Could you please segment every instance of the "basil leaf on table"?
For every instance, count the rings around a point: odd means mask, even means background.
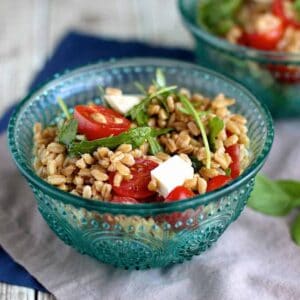
[[[150,138],[156,138],[157,136],[165,134],[173,129],[167,128],[161,129],[157,129],[149,127],[139,127],[137,128],[133,128],[116,136],[106,137],[108,138],[103,138],[91,141],[83,141],[76,143],[72,143],[69,148],[69,154],[74,155],[78,155],[86,153],[91,153],[99,147],[107,147],[111,149],[115,149],[117,147],[122,144],[131,144],[135,148],[139,147],[146,141]]]
[[[208,137],[210,146],[212,151],[215,151],[216,149],[216,144],[215,146],[216,140],[216,139],[221,131],[224,127],[224,121],[217,117],[213,117],[215,118],[210,119],[208,125],[209,129],[209,133]]]
[[[277,180],[276,182],[281,189],[289,195],[291,199],[290,201],[290,205],[293,207],[299,207],[300,205],[300,183],[299,181],[291,180]]]
[[[291,197],[282,189],[280,187],[277,183],[261,175],[257,175],[253,191],[250,197],[248,202],[248,206],[255,210],[268,215],[277,216],[282,216],[286,215],[290,212],[292,208],[291,203]]]
[[[75,139],[77,134],[78,125],[78,121],[74,119],[69,119],[71,120],[68,120],[63,124],[59,130],[58,135],[59,143],[61,143],[67,146],[71,144]]]
[[[296,244],[300,246],[300,215],[298,215],[296,219],[294,221],[291,228],[291,235]]]

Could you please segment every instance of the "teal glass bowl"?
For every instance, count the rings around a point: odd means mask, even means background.
[[[266,108],[261,105],[249,92],[239,85],[219,75],[198,66],[177,61],[143,58],[96,64],[80,68],[55,79],[24,99],[18,106],[10,120],[8,131],[9,146],[14,160],[33,191],[39,211],[53,231],[67,244],[72,246],[80,252],[91,256],[103,262],[126,269],[141,269],[166,266],[188,260],[209,248],[233,221],[237,219],[244,207],[254,184],[254,177],[262,166],[271,147],[273,139],[272,119]],[[32,165],[32,127],[37,120],[45,125],[50,124],[61,111],[55,99],[60,95],[70,107],[93,99],[100,103],[98,85],[120,87],[126,92],[136,93],[134,82],[138,81],[146,85],[150,84],[158,67],[165,73],[168,83],[188,88],[192,91],[200,91],[209,96],[214,96],[220,92],[238,100],[233,110],[247,116],[249,128],[251,164],[240,177],[227,186],[217,191],[179,202],[130,205],[132,204],[118,204],[84,199],[62,191],[50,185],[35,174]]]
[[[289,54],[280,52],[268,51],[261,51],[231,44],[225,40],[211,34],[197,24],[197,16],[199,6],[202,0],[178,0],[178,4],[181,15],[185,25],[194,38],[195,42],[197,62],[204,66],[217,71],[239,82],[250,90],[258,99],[266,104],[275,118],[300,117],[300,99],[299,95],[300,89],[300,53]]]

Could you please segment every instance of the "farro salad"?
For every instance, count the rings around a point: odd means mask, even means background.
[[[89,199],[130,204],[161,202],[171,202],[188,198],[220,188],[239,176],[249,164],[249,139],[247,135],[247,119],[241,115],[233,113],[229,108],[235,104],[235,100],[227,97],[221,93],[212,98],[175,86],[168,86],[161,70],[157,70],[153,84],[147,88],[138,83],[134,83],[139,90],[139,94],[124,94],[121,89],[110,87],[100,88],[101,98],[106,101],[104,106],[93,103],[77,105],[69,111],[62,99],[58,99],[64,115],[55,123],[43,128],[40,122],[34,125],[34,169],[38,175],[49,183],[64,191]]]
[[[227,39],[230,43],[239,44],[261,50],[281,51],[291,53],[300,52],[300,0],[230,0],[226,1],[210,0],[205,0],[200,2],[199,13],[199,21],[212,32]]]

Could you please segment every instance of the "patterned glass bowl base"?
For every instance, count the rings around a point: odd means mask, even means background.
[[[19,105],[11,119],[8,132],[10,149],[15,162],[28,181],[36,198],[39,210],[53,231],[67,244],[77,249],[80,253],[87,254],[103,262],[126,269],[143,269],[155,267],[162,267],[187,260],[209,248],[241,213],[252,189],[255,175],[262,166],[271,147],[273,139],[273,130],[271,117],[265,108],[249,93],[240,86],[221,76],[196,66],[176,61],[153,59],[133,59],[88,66],[66,74],[50,82],[33,94],[24,99]],[[55,99],[60,95],[70,108],[78,103],[85,103],[92,99],[100,103],[98,85],[121,87],[126,92],[136,93],[133,82],[139,81],[146,85],[150,84],[158,66],[165,72],[168,83],[186,87],[193,91],[200,91],[209,96],[214,96],[220,92],[237,99],[234,109],[247,117],[249,129],[251,164],[239,178],[223,189],[188,200],[171,203],[164,203],[134,205],[116,204],[85,199],[63,192],[48,184],[37,176],[32,169],[32,127],[36,120],[48,125],[60,111]]]
[[[300,84],[300,54],[291,54],[275,52],[264,52],[229,44],[229,43],[208,33],[197,25],[197,15],[199,0],[178,0],[179,6],[184,22],[194,38],[196,46],[196,56],[199,64],[222,73],[238,81],[250,90],[258,99],[266,104],[270,110],[273,116],[279,118],[300,116],[300,100],[299,96]]]

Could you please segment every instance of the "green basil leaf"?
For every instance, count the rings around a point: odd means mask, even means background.
[[[292,237],[296,244],[300,246],[300,215],[298,215],[298,216],[293,223],[291,227],[291,233]]]
[[[285,191],[280,188],[276,182],[270,180],[266,177],[261,175],[257,175],[255,183],[253,192],[252,192],[248,202],[248,206],[255,210],[268,215],[277,216],[283,216],[288,214],[292,210],[291,203],[291,199],[289,195]]]
[[[111,149],[115,149],[117,147],[122,144],[131,144],[135,148],[140,146],[151,137],[155,138],[160,135],[164,134],[172,130],[168,128],[162,129],[157,129],[149,127],[139,127],[137,128],[133,128],[116,136],[108,137],[95,140],[91,141],[83,141],[76,143],[72,143],[69,148],[69,154],[74,155],[78,155],[86,153],[91,153],[99,147],[107,147]]]
[[[208,124],[209,130],[209,135],[208,137],[209,141],[210,147],[215,153],[216,148],[215,141],[216,143],[216,139],[221,131],[224,127],[224,122],[219,117],[215,117],[212,119],[210,119]]]
[[[279,187],[286,193],[288,194],[290,198],[291,198],[290,203],[292,207],[299,207],[300,205],[300,183],[299,181],[291,180],[277,180],[276,182]]]
[[[78,121],[74,119],[70,119],[72,120],[67,120],[60,128],[58,134],[58,136],[59,142],[63,144],[68,146],[69,145],[75,140],[77,133],[78,125]]]

